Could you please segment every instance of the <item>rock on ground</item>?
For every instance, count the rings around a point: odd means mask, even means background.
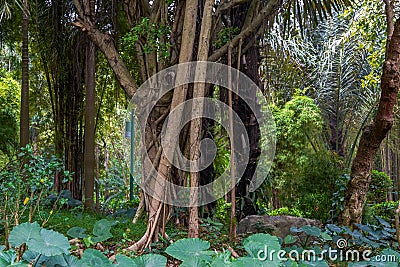
[[[306,225],[315,226],[321,228],[322,224],[320,221],[316,220],[297,217],[291,216],[279,216],[257,215],[250,215],[241,220],[238,225],[237,230],[237,234],[262,233],[267,233],[283,238],[290,234],[290,228],[294,226],[295,227],[299,228]]]

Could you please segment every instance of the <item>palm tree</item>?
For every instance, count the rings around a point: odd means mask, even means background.
[[[374,87],[362,87],[362,79],[371,72],[371,68],[367,59],[367,53],[360,46],[362,39],[357,35],[352,35],[352,27],[351,20],[340,18],[336,15],[319,24],[316,30],[302,35],[294,33],[294,35],[282,33],[279,27],[275,28],[267,38],[266,60],[263,64],[264,75],[266,80],[267,88],[276,88],[270,92],[273,99],[278,99],[284,103],[289,100],[295,94],[305,94],[313,98],[320,109],[326,122],[326,135],[323,139],[327,149],[336,152],[339,156],[346,157],[346,162],[350,164],[355,144],[359,138],[358,133],[365,123],[366,117],[375,106],[378,96],[378,89]]]

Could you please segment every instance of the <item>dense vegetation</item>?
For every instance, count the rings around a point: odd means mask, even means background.
[[[400,259],[399,199],[400,181],[400,116],[398,103],[400,80],[400,21],[397,1],[299,0],[242,1],[180,0],[157,1],[77,0],[0,0],[0,241],[0,266],[337,266],[398,266]],[[146,121],[140,121],[140,114],[135,114],[129,101],[141,98],[140,85],[157,73],[174,65],[191,61],[211,61],[231,66],[245,74],[260,90],[243,100],[235,90],[211,84],[187,84],[178,86],[156,102]],[[146,150],[159,177],[177,185],[195,188],[217,181],[212,188],[221,193],[227,186],[216,179],[226,173],[235,183],[235,146],[231,138],[235,131],[222,125],[224,120],[243,123],[247,137],[239,137],[250,151],[243,174],[229,193],[214,201],[198,207],[180,207],[165,203],[168,187],[162,182],[154,184],[154,196],[141,187],[153,173],[139,157]],[[318,220],[322,226],[291,227],[290,234],[281,237],[266,228],[255,234],[236,233],[238,223],[249,215],[288,216]],[[201,96],[232,108],[216,112],[221,121],[205,118],[192,120],[179,129],[180,120],[168,120],[168,116],[182,103]],[[170,163],[161,141],[169,136],[178,136],[175,144],[187,159],[195,160],[201,156],[200,147],[207,147],[215,156],[211,164],[201,171],[183,170]],[[371,250],[372,263],[362,259],[335,259],[321,252],[328,248],[353,250],[361,252]],[[266,248],[277,251],[283,250],[286,256],[311,250],[316,253],[313,258],[260,258]],[[258,166],[270,170],[259,187],[252,192],[252,178]],[[265,127],[256,121],[257,114],[273,114],[274,124]],[[274,159],[263,158],[263,151],[271,150],[271,140],[276,141]],[[150,89],[143,102],[156,97]],[[204,146],[202,139],[214,141],[214,146]],[[228,75],[229,82],[235,84],[236,75]],[[204,112],[199,104],[192,112]],[[191,204],[199,200],[191,195]],[[391,261],[378,261],[393,256]],[[277,137],[263,136],[264,132]],[[136,145],[142,137],[142,146]]]

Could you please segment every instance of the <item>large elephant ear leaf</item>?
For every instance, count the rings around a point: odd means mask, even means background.
[[[167,258],[161,255],[153,254],[147,254],[143,255],[133,259],[134,264],[130,266],[145,267],[165,267],[167,263]]]
[[[75,226],[75,227],[70,228],[67,232],[67,235],[73,238],[85,238],[89,236],[83,232],[87,231],[85,230],[87,229],[83,228]]]
[[[33,239],[41,239],[41,233],[40,235],[41,228],[37,222],[31,223],[27,223],[29,222],[15,226],[10,233],[9,240],[8,240],[11,246],[16,247],[28,242]]]
[[[79,264],[83,267],[113,267],[113,266],[106,256],[99,251],[94,249],[87,249],[82,256],[82,258]]]
[[[205,260],[209,262],[211,261],[211,257],[207,251],[210,247],[210,243],[197,238],[187,238],[178,240],[172,244],[166,249],[166,253],[171,256],[179,260],[183,261],[188,260],[194,258],[199,258]]]
[[[95,223],[93,230],[93,233],[94,237],[92,237],[92,241],[97,243],[98,242],[102,242],[112,237],[113,236],[110,231],[111,231],[111,227],[118,223],[115,221],[110,221],[106,219],[101,219]]]
[[[93,235],[98,236],[111,235],[111,233],[110,231],[112,226],[116,225],[118,223],[115,221],[110,221],[106,219],[101,219],[95,223],[93,230]]]
[[[132,261],[134,260],[124,255],[122,255],[118,254],[117,256],[116,254],[116,264],[115,266],[125,267],[126,266],[136,267],[137,265]]]
[[[54,266],[56,267],[60,266],[76,267],[81,267],[79,260],[75,257],[71,255],[59,255],[57,256],[49,257],[41,266]]]
[[[243,242],[243,244],[250,257],[257,258],[260,251],[264,251],[266,247],[267,249],[271,251],[272,250],[279,251],[281,248],[278,238],[274,236],[268,234],[264,234],[260,233],[261,234],[254,234],[246,238]]]
[[[64,254],[69,254],[70,245],[68,239],[63,235],[59,233],[52,230],[42,229],[40,233],[41,234],[40,238],[31,239],[31,240],[27,242],[29,249],[40,254],[47,256],[54,256]]]

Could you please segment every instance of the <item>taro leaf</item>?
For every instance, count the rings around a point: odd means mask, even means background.
[[[300,233],[305,232],[303,230],[293,226],[290,228],[290,232],[296,233]]]
[[[61,198],[65,198],[68,199],[72,198],[72,194],[70,190],[63,190],[59,193],[59,197]]]
[[[205,260],[198,258],[193,258],[183,261],[180,267],[207,267],[209,266],[207,262]]]
[[[336,225],[332,224],[327,224],[326,227],[328,230],[334,233],[339,234],[343,232],[343,229]]]
[[[378,216],[375,216],[375,219],[383,226],[389,228],[391,228],[391,225],[386,221]]]
[[[289,259],[283,262],[282,263],[282,267],[298,267],[298,266],[297,262],[296,262],[291,259]]]
[[[299,266],[302,267],[329,267],[329,266],[325,260],[320,260],[322,261],[301,261]]]
[[[31,250],[27,250],[23,255],[23,260],[25,260],[27,262],[33,262],[34,260],[38,260],[34,263],[38,266],[43,266],[43,263],[49,259],[49,257],[41,255],[39,260],[38,258],[40,254]],[[47,266],[46,264],[45,266]]]
[[[43,264],[43,266],[47,266],[64,267],[81,267],[81,265],[78,259],[75,257],[71,255],[56,255],[58,256],[49,257]]]
[[[9,240],[8,240],[10,244],[14,247],[18,247],[24,243],[28,243],[31,239],[41,239],[41,237],[40,232],[41,228],[37,222],[31,223],[27,223],[29,222],[15,226],[10,233]]]
[[[374,266],[379,267],[397,267],[399,266],[400,258],[400,253],[391,249],[384,249],[380,254],[378,259],[378,256],[376,256],[372,259],[370,260],[372,261]]]
[[[364,242],[366,244],[373,248],[375,248],[375,249],[380,247],[380,244],[377,243],[365,237],[361,237],[360,240]]]
[[[0,267],[30,267],[33,266],[28,263],[29,262],[22,261],[18,261],[20,262],[15,262],[15,263],[2,265],[1,261],[0,263]]]
[[[126,267],[124,266],[129,266],[136,267],[136,266],[132,259],[124,255],[119,254],[117,255],[116,256],[116,261],[118,263],[114,266]]]
[[[356,226],[361,230],[366,233],[371,234],[375,233],[374,232],[370,226],[362,224],[355,224],[355,226]]]
[[[314,226],[310,226],[306,225],[307,226],[303,226],[299,229],[301,229],[308,235],[316,237],[320,237],[322,232],[319,228]]]
[[[4,251],[4,250],[6,247],[7,246],[1,245],[0,247],[0,251]]]
[[[260,233],[261,234],[254,234],[246,238],[243,242],[245,249],[252,258],[259,260],[259,263],[263,262],[268,264],[266,265],[271,266],[280,266],[281,261],[278,257],[278,253],[281,249],[281,246],[279,242],[277,237],[268,234],[264,234]],[[271,253],[274,249],[275,253]]]
[[[75,226],[76,227],[73,227],[67,231],[67,235],[68,235],[73,238],[85,238],[89,236],[83,232],[87,231],[85,230],[87,229],[83,228]]]
[[[69,254],[70,245],[68,240],[65,236],[60,233],[56,232],[52,230],[42,229],[40,233],[42,237],[35,239],[30,239],[27,243],[29,249],[40,254],[47,256],[54,256],[64,254]]]
[[[79,262],[81,267],[113,267],[114,265],[110,262],[106,256],[99,251],[94,249],[86,249],[84,253],[80,262]]]
[[[112,226],[116,225],[118,223],[115,221],[110,221],[106,219],[101,219],[95,223],[93,230],[93,235],[96,237],[92,237],[92,241],[97,243],[98,242],[102,242],[112,237],[113,236],[110,231]]]
[[[284,239],[284,243],[285,245],[289,245],[295,243],[297,241],[297,237],[295,237],[291,235],[287,235]]]
[[[210,267],[230,266],[231,266],[231,262],[230,258],[231,256],[231,252],[227,250],[221,253],[218,253],[214,258],[213,256],[213,260],[211,263]]]
[[[110,233],[107,233],[107,234],[100,236],[95,237],[91,237],[91,241],[93,241],[95,243],[103,242],[104,241],[114,236]]]
[[[396,230],[392,228],[388,228],[384,227],[383,229],[388,232],[393,234],[394,232],[395,234]]]
[[[82,205],[83,203],[82,201],[74,199],[71,198],[70,200],[69,198],[67,202],[68,206],[73,207],[77,207]]]
[[[321,238],[325,241],[332,241],[332,237],[327,233],[326,232],[322,232],[321,234]]]
[[[24,251],[26,252],[24,253],[22,258],[28,262],[30,262],[35,259],[39,256],[39,253],[35,252],[34,252],[31,250],[26,250],[28,251]]]
[[[167,258],[161,255],[155,254],[147,254],[143,255],[133,259],[133,266],[142,267],[165,267],[167,263]],[[183,264],[180,266],[184,266]]]
[[[273,265],[270,265],[270,262],[264,261],[259,261],[258,259],[249,257],[241,257],[236,260],[232,262],[231,267],[268,267]]]
[[[363,267],[370,266],[370,262],[367,262],[361,261],[359,262],[348,262],[348,267]]]
[[[211,262],[211,258],[208,254],[206,250],[208,250],[210,246],[210,243],[197,238],[185,238],[176,241],[167,248],[165,252],[169,255],[177,259],[182,261],[189,260],[193,258],[197,258],[205,260],[208,262]]]
[[[16,251],[14,250],[10,250],[6,251],[0,252],[0,266],[7,266],[12,263],[14,263],[17,256]]]

